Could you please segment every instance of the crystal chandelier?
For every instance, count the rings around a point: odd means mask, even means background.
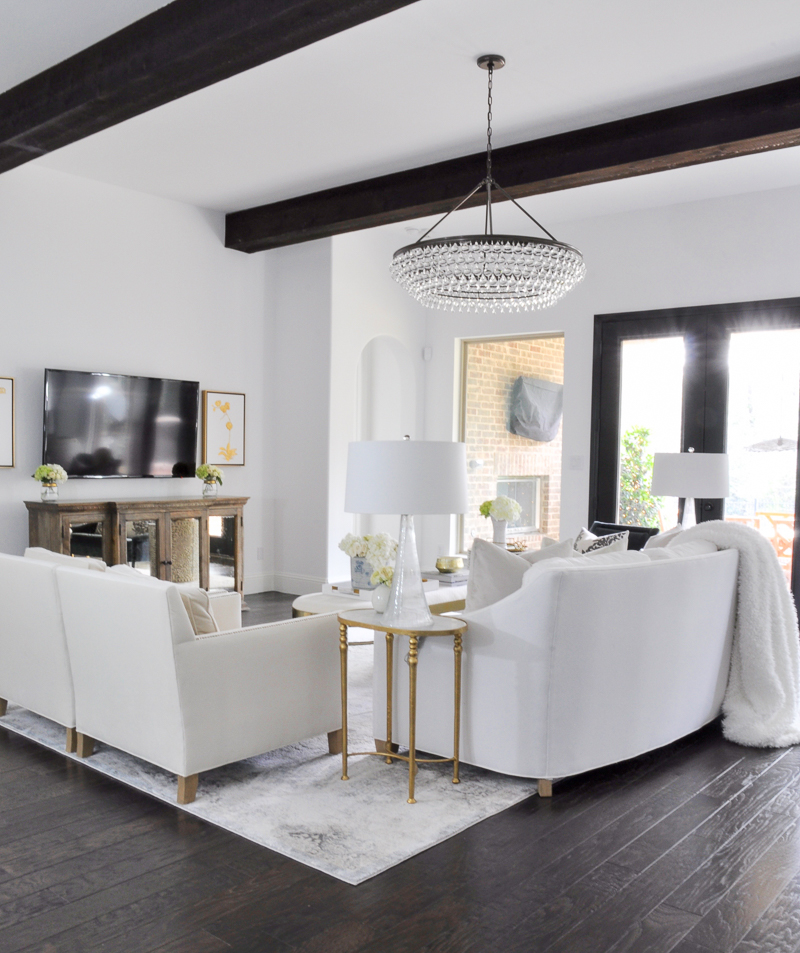
[[[581,253],[571,246],[558,241],[501,187],[492,175],[492,97],[493,71],[506,65],[503,56],[493,54],[479,57],[477,65],[488,71],[488,118],[486,175],[471,192],[414,243],[395,251],[391,266],[391,276],[424,306],[455,311],[521,311],[545,308],[556,302],[585,276],[585,265]],[[484,186],[486,190],[485,234],[426,240],[428,235],[453,212],[459,209]],[[492,219],[492,189],[501,193],[547,235],[547,239],[514,235],[494,234]]]

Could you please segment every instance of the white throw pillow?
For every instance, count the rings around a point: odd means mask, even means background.
[[[682,527],[679,525],[667,531],[649,537],[645,544],[644,549],[656,549],[668,546],[682,531]]]
[[[106,563],[102,560],[90,557],[75,557],[55,552],[39,547],[30,547],[25,549],[24,556],[27,558],[31,558],[46,562],[68,565],[74,568],[84,568],[99,571],[105,571],[106,567]]]
[[[108,569],[109,573],[114,573],[132,582],[156,588],[163,588],[172,585],[176,585],[193,630],[195,635],[203,635],[216,633],[220,631],[210,607],[208,592],[192,584],[174,584],[140,572],[132,567],[125,565],[116,565]]]
[[[629,534],[627,530],[621,532],[598,537],[583,527],[575,540],[574,548],[578,552],[586,555],[601,552],[612,552],[627,551]]]
[[[520,553],[519,556],[530,564],[534,564],[544,559],[566,557],[573,557],[578,556],[574,549],[574,542],[572,538],[568,538],[559,542],[554,540],[549,540],[549,544],[545,548],[543,538],[543,547],[539,550],[528,551]]]
[[[465,605],[465,611],[473,611],[495,603],[516,591],[521,587],[524,575],[535,565],[570,555],[570,560],[575,557],[571,552],[571,541],[567,540],[559,544],[535,552],[527,553],[522,556],[513,554],[494,544],[481,539],[476,539],[471,550],[470,568]]]

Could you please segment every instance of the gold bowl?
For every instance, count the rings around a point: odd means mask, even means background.
[[[451,573],[456,572],[464,568],[464,560],[462,556],[457,555],[455,556],[445,556],[437,558],[436,563],[436,569],[441,573]]]

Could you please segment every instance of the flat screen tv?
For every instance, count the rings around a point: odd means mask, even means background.
[[[43,462],[63,466],[71,478],[144,478],[193,476],[195,468],[200,384],[193,382],[100,373],[45,369]]]

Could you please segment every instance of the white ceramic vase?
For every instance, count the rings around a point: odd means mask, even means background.
[[[377,613],[383,613],[387,607],[391,590],[390,587],[384,584],[379,584],[372,592],[372,603],[373,607]]]
[[[506,545],[507,520],[499,520],[491,517],[493,528],[493,542],[498,545],[505,547]]]

